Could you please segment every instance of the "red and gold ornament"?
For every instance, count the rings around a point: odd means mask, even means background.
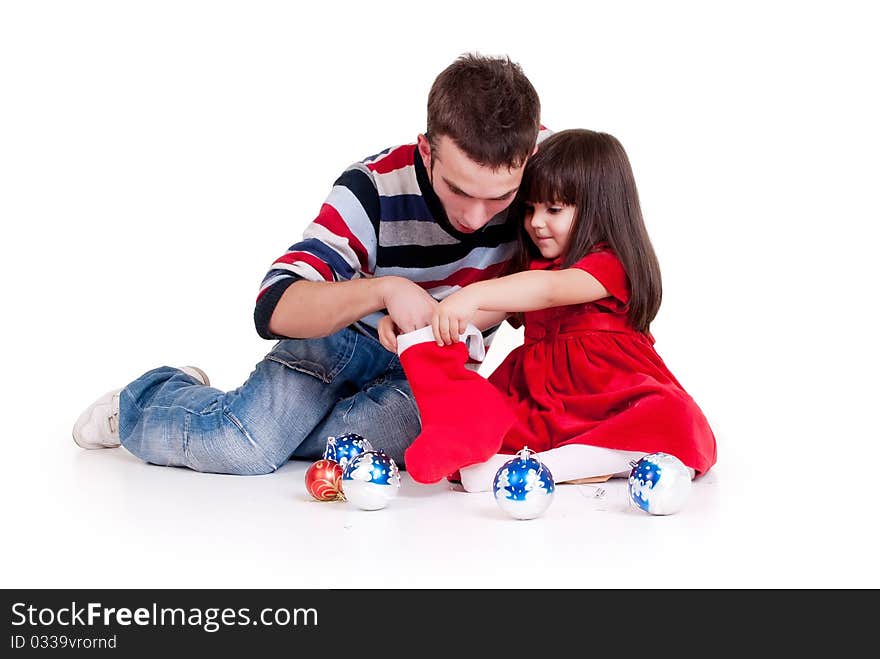
[[[312,464],[307,470],[305,474],[306,489],[312,497],[319,501],[331,501],[344,499],[342,492],[341,482],[343,471],[341,466],[333,460],[323,459]]]

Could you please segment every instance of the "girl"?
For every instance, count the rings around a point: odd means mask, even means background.
[[[696,475],[707,471],[716,462],[716,440],[703,414],[655,352],[649,328],[662,300],[659,266],[642,218],[635,183],[626,153],[614,136],[586,130],[567,130],[548,137],[527,164],[518,197],[523,218],[518,261],[521,272],[463,287],[438,304],[431,329],[439,346],[456,344],[471,322],[484,327],[514,312],[524,313],[524,344],[511,352],[488,379],[513,408],[512,422],[504,424],[500,453],[479,464],[459,465],[462,484],[467,491],[490,490],[496,470],[524,446],[536,451],[557,482],[595,480],[630,474],[629,461],[660,450],[678,456]],[[382,342],[394,346],[393,328],[387,323],[379,329]]]

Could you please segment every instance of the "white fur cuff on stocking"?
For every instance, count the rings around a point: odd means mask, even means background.
[[[481,363],[485,357],[486,350],[482,334],[474,325],[468,324],[465,332],[459,336],[459,340],[465,342],[467,346],[470,359]],[[417,344],[435,341],[431,325],[408,333],[397,335],[398,355],[402,354],[405,350],[412,346]]]

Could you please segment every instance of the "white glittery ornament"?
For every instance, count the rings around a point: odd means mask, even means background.
[[[636,463],[631,463],[633,467],[628,480],[628,489],[630,498],[639,508],[653,515],[667,515],[675,513],[682,509],[690,495],[692,486],[690,470],[676,457],[666,453],[659,452],[646,455]]]
[[[543,514],[552,501],[555,489],[554,479],[548,468],[535,457],[535,452],[524,447],[515,457],[504,464],[496,473],[493,483],[493,492],[497,503],[502,510],[516,519],[533,519]]]
[[[393,459],[380,450],[362,452],[354,457],[348,464],[344,470],[342,478],[342,489],[345,499],[362,510],[376,510],[386,507],[392,498],[397,496],[400,485],[399,469]]]

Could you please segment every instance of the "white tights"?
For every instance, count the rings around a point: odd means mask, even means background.
[[[556,484],[579,479],[604,476],[628,476],[631,470],[630,461],[636,461],[644,456],[646,452],[616,450],[587,445],[573,444],[548,450],[534,455],[550,470]],[[506,462],[514,457],[513,455],[497,454],[485,462],[460,469],[462,487],[469,492],[491,491],[496,472]]]

